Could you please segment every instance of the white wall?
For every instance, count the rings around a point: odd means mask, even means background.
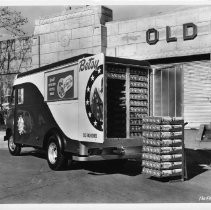
[[[210,53],[211,49],[211,5],[206,7],[202,7],[186,10],[174,12],[173,13],[150,17],[124,21],[114,22],[110,22],[106,23],[107,31],[107,45],[106,54],[110,56],[124,57],[138,59],[142,60],[149,59],[162,58],[178,56],[183,56],[195,54]],[[192,22],[197,26],[198,30],[197,37],[192,40],[183,41],[183,24]],[[159,31],[159,41],[154,45],[149,45],[146,41],[146,31],[151,28],[154,28]],[[173,42],[167,43],[166,38],[166,25],[171,27],[172,36],[177,37],[177,41]]]
[[[40,62],[41,66],[61,60],[85,53],[96,54],[101,52],[105,52],[106,44],[106,29],[104,25],[106,21],[112,21],[112,11],[106,7],[100,6],[85,6],[77,9],[70,10],[56,16],[46,17],[36,21],[35,26],[34,37],[32,49],[32,58],[33,68],[38,67],[39,61],[39,50],[38,35],[40,38]]]

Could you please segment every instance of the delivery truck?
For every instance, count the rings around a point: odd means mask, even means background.
[[[149,91],[150,75],[151,70],[148,62],[136,60],[113,57],[108,57],[101,53],[96,55],[84,54],[47,65],[42,67],[18,74],[15,79],[10,104],[10,108],[6,124],[6,134],[3,140],[8,141],[8,148],[11,155],[19,155],[22,147],[33,147],[45,150],[48,163],[50,168],[54,170],[59,170],[64,167],[68,160],[77,161],[123,160],[141,158],[143,141],[142,132],[142,118],[149,115],[149,102],[150,95]]]

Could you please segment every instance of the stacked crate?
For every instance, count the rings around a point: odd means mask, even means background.
[[[137,137],[142,136],[142,117],[144,117],[148,115],[148,79],[147,72],[144,68],[143,70],[134,68],[130,70],[129,84],[130,88],[129,90],[129,94],[130,100],[129,98],[130,104],[130,137]]]
[[[118,65],[107,65],[107,92],[112,93],[108,95],[109,101],[113,103],[108,103],[107,110],[110,110],[108,116],[108,120],[112,118],[108,126],[108,133],[113,135],[109,135],[109,137],[116,137],[139,138],[142,136],[142,118],[149,115],[149,69],[136,67],[128,68]],[[117,133],[114,132],[116,129]]]
[[[143,150],[142,159],[143,173],[147,174],[151,176],[158,177],[182,176],[182,179],[184,179],[185,166],[184,159],[184,120],[180,118],[162,117],[144,117],[142,121],[143,121]]]

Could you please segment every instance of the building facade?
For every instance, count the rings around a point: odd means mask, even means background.
[[[182,116],[189,123],[187,127],[192,128],[199,128],[200,124],[206,124],[210,123],[211,117],[211,105],[210,100],[211,92],[211,68],[210,64],[211,34],[211,7],[202,7],[202,8],[180,11],[169,14],[127,21],[111,23],[106,23],[108,37],[106,54],[112,56],[125,57],[143,60],[148,60],[151,64],[153,68],[153,114],[156,115]]]
[[[209,6],[183,10],[151,17],[134,19],[125,21],[113,21],[111,9],[101,6],[85,6],[70,10],[54,16],[42,18],[36,21],[32,47],[32,64],[34,68],[77,55],[84,53],[89,53],[94,54],[102,52],[109,56],[120,57],[149,61],[152,66],[151,87],[152,93],[151,114],[158,116],[174,116],[183,117],[188,123],[186,133],[191,132],[189,136],[193,142],[195,139],[201,124],[210,124],[211,120],[211,65],[210,61],[211,43],[211,7]]]
[[[44,65],[67,58],[84,53],[88,53],[95,54],[101,52],[106,53],[107,39],[107,35],[105,23],[112,20],[112,11],[106,7],[98,6],[85,6],[83,7],[77,7],[71,10],[66,10],[61,14],[56,15],[52,17],[41,18],[35,22],[35,26],[33,42],[32,51],[32,58],[33,66],[36,67]]]

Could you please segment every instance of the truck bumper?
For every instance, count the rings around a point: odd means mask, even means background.
[[[99,161],[108,160],[123,159],[140,159],[142,157],[142,153],[137,153],[139,154],[129,155],[130,154],[126,155],[97,155],[82,157],[77,156],[73,156],[72,159],[76,161]]]
[[[125,148],[121,147],[123,148],[117,148],[112,150],[104,151],[104,153],[99,154],[95,154],[84,156],[76,156],[76,155],[72,157],[74,159],[72,160],[81,161],[98,161],[107,160],[124,159],[140,159],[142,156],[142,151],[141,147],[137,147]]]

